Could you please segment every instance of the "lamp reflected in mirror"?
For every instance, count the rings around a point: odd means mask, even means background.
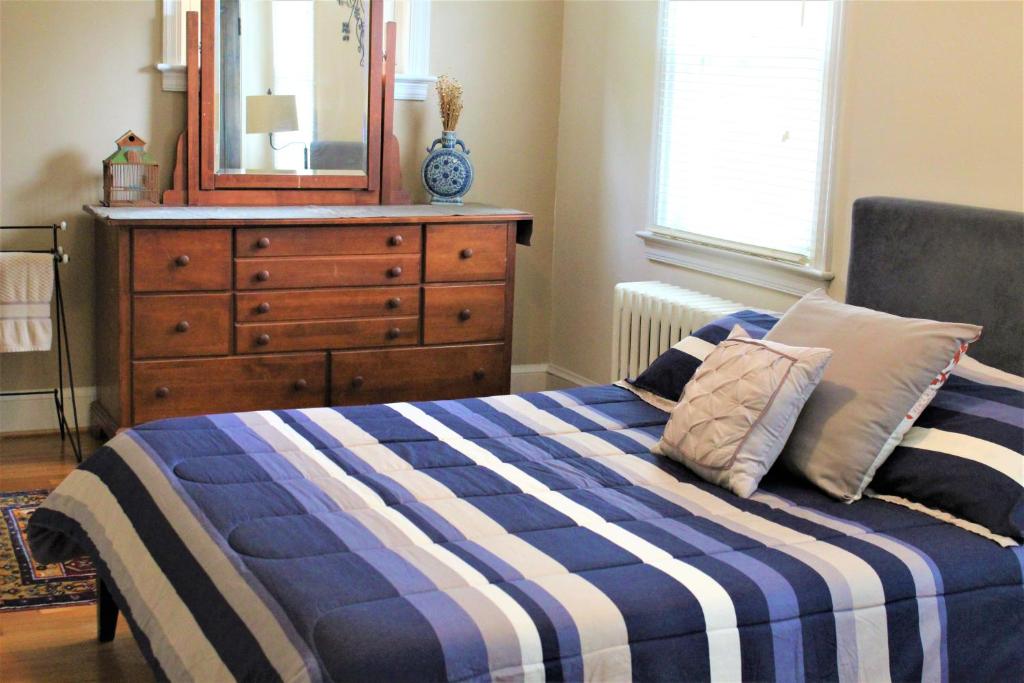
[[[380,143],[371,143],[371,118],[378,116],[371,106],[371,32],[365,8],[378,6],[365,0],[228,0],[215,0],[215,14],[219,19],[214,58],[218,67],[213,83],[215,109],[212,130],[217,172],[234,175],[328,175],[367,176],[371,151]],[[349,22],[349,40],[345,40],[343,25]],[[329,187],[332,182],[325,178],[320,184]],[[269,145],[264,142],[263,134],[269,136]]]
[[[293,141],[280,146],[275,146],[273,137],[274,133],[294,132],[299,130],[295,95],[274,95],[269,88],[266,95],[251,95],[246,97],[246,134],[268,134],[270,148],[278,152],[292,145],[301,144],[303,148],[304,169],[309,169],[309,149],[304,141]]]

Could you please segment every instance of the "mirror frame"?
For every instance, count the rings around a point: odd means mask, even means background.
[[[382,144],[391,136],[391,130],[384,131],[385,107],[382,76],[384,67],[383,34],[383,0],[369,0],[370,11],[368,52],[367,167],[365,175],[318,175],[302,173],[274,174],[217,173],[214,148],[216,41],[216,22],[217,0],[202,0],[199,26],[198,55],[190,48],[189,58],[195,57],[199,65],[210,65],[198,70],[198,79],[188,77],[189,100],[193,99],[193,90],[198,91],[198,158],[199,174],[197,192],[189,192],[189,204],[293,204],[300,203],[381,204]],[[189,126],[190,137],[195,123],[190,117]]]

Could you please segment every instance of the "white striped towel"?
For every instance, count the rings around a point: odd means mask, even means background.
[[[0,352],[47,351],[52,347],[52,328],[50,305],[53,292],[53,255],[46,253],[9,252],[0,254]]]

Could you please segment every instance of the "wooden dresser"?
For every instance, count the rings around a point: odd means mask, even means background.
[[[521,212],[479,205],[448,207],[416,205],[351,207],[172,207],[130,208],[84,207],[96,219],[96,359],[98,399],[93,406],[93,423],[110,436],[118,429],[160,418],[220,412],[455,398],[508,392],[510,372],[515,244],[529,244],[533,217]]]

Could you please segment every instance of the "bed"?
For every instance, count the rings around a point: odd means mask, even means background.
[[[601,386],[480,399],[213,415],[149,423],[120,434],[69,476],[33,517],[31,533],[37,554],[54,558],[85,551],[95,560],[101,580],[100,637],[108,638],[120,610],[159,678],[175,680],[705,680],[1018,680],[1024,667],[1024,552],[904,507],[871,498],[844,505],[774,469],[753,498],[741,499],[651,452],[668,416],[621,387]],[[921,265],[940,247],[932,217],[962,208],[889,199],[868,199],[856,206],[850,296],[873,297],[873,306],[886,309],[897,273],[863,273],[871,247],[904,229]],[[1024,238],[1004,212],[969,211],[970,242],[989,257],[989,270],[959,287],[1022,284],[1014,262]],[[994,311],[985,352],[1013,372],[1019,340],[998,332],[1019,325],[1020,308]],[[943,293],[932,287],[915,300],[932,303]],[[969,309],[947,310],[946,318],[973,317]],[[993,268],[990,254],[1000,252],[1004,267]]]

